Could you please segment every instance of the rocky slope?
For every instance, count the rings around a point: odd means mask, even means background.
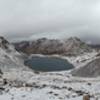
[[[5,38],[1,37],[0,38],[0,69],[4,71],[7,71],[11,69],[11,70],[15,68],[17,69],[20,68],[25,68],[24,64],[23,63],[23,59],[21,59],[21,54],[16,51],[13,45],[10,44]]]
[[[85,77],[96,77],[100,76],[100,57],[99,57],[95,59],[90,62],[84,66],[72,72],[72,73],[74,76]]]
[[[4,73],[3,74],[1,79],[6,79],[10,81],[11,80],[16,81],[14,80],[19,81],[19,80],[22,81],[27,81],[27,78],[28,80],[31,74],[32,76],[33,72],[30,70],[32,69],[30,69],[24,65],[24,61],[22,57],[23,57],[20,53],[15,50],[14,46],[9,43],[4,37],[0,37],[0,72]]]
[[[75,37],[71,37],[73,38],[70,38],[66,40],[49,39],[43,38],[31,41],[32,42],[26,41],[21,42],[17,43],[14,43],[15,46],[17,50],[28,54],[48,54],[46,55],[50,54],[54,54],[67,55],[73,55],[71,56],[75,55],[79,55],[84,53],[85,52],[91,52],[92,50],[90,47],[79,39]]]

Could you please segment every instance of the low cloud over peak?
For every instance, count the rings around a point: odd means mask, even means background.
[[[96,39],[99,37],[100,37],[100,23],[100,0],[62,0],[64,1],[58,0],[8,0],[10,1],[4,0],[0,0],[0,33],[5,36],[9,39],[13,41],[13,40],[30,39],[37,37],[42,37],[46,36],[51,38],[56,37],[54,38],[62,37],[67,36],[65,37],[74,36],[78,36],[82,38],[86,38],[84,40],[90,39],[89,41],[96,42],[94,43],[99,43],[100,41]]]

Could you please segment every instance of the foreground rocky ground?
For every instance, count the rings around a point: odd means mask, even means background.
[[[23,81],[19,80],[15,80],[15,81],[10,79],[8,80],[9,79],[5,80],[4,77],[2,82],[1,80],[0,93],[0,100],[83,100],[83,96],[88,94],[90,96],[90,100],[99,100],[100,98],[100,78],[85,78],[73,77],[67,72],[54,72],[48,73],[44,72],[46,73],[33,73],[35,74],[29,73],[30,74],[26,82],[23,78]]]

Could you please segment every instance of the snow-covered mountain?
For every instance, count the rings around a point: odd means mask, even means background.
[[[14,43],[15,46],[17,50],[28,54],[54,54],[67,55],[71,55],[71,56],[75,55],[79,55],[84,53],[85,52],[91,52],[92,50],[86,43],[82,42],[79,38],[75,37],[71,37],[71,38],[63,40],[53,39],[51,39],[43,38],[31,41],[25,41],[17,43]]]

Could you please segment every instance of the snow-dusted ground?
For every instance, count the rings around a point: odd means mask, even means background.
[[[83,95],[88,94],[92,97],[91,98],[90,100],[98,100],[95,98],[99,98],[97,99],[100,100],[100,77],[96,78],[85,78],[73,77],[70,75],[66,73],[67,74],[63,74],[63,72],[53,72],[47,73],[46,72],[42,73],[34,74],[29,77],[28,78],[26,82],[27,86],[21,86],[11,87],[7,86],[6,90],[3,94],[0,95],[0,100],[83,100]],[[9,90],[8,92],[7,90],[8,88]]]
[[[7,78],[9,81],[13,81],[18,79],[18,81],[22,81],[28,85],[23,84],[25,85],[21,86],[11,86],[7,85],[7,87],[5,91],[1,94],[0,95],[0,100],[83,100],[83,95],[88,94],[92,97],[91,98],[90,100],[100,100],[100,77],[96,78],[87,78],[75,77],[71,76],[70,71],[53,72],[35,73],[24,71],[15,71],[13,69],[11,73],[8,72],[4,73],[3,78]],[[66,57],[62,56],[54,55],[54,57],[60,57],[66,59],[72,63],[77,68],[81,67],[82,66],[87,63],[96,58],[97,53],[95,52],[91,52],[93,53],[88,53],[84,55],[82,55],[75,57]],[[43,55],[39,55],[37,56],[41,56]]]

